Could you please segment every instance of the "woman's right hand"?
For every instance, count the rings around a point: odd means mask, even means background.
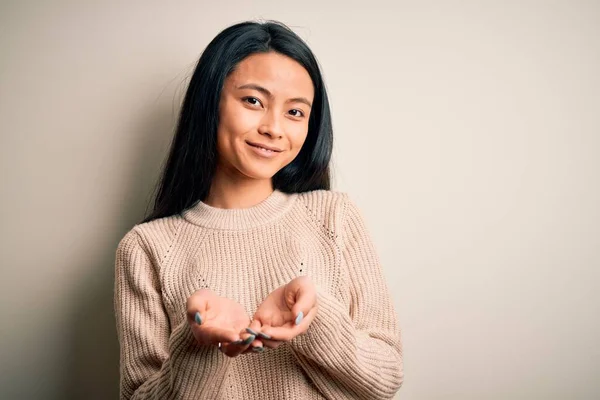
[[[221,351],[229,357],[235,357],[248,349],[251,343],[254,347],[262,346],[261,340],[256,340],[255,336],[246,332],[245,328],[249,326],[250,320],[242,305],[231,299],[219,296],[209,289],[200,289],[192,294],[187,301],[187,317],[189,325],[197,342],[202,345],[212,345],[216,346],[221,342]]]

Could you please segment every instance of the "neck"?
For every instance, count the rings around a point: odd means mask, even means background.
[[[221,168],[218,168],[213,179],[209,193],[204,202],[206,204],[212,207],[226,209],[240,209],[252,207],[262,202],[273,193],[273,187],[271,179],[264,179],[260,180],[237,176],[233,174],[229,174]]]

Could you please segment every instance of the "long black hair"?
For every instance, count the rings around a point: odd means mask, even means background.
[[[244,58],[256,53],[276,52],[291,58],[303,66],[311,77],[315,92],[309,121],[307,138],[297,157],[289,164],[276,173],[272,180],[274,188],[287,193],[295,193],[321,189],[330,189],[330,162],[333,144],[333,135],[329,104],[325,86],[317,60],[307,44],[287,26],[277,21],[257,22],[248,21],[236,24],[223,30],[211,41],[203,52],[196,66],[184,98],[170,152],[158,183],[152,211],[142,222],[181,213],[207,196],[215,173],[217,162],[217,129],[219,121],[219,105],[222,89],[226,78]]]

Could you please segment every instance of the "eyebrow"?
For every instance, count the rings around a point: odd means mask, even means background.
[[[267,97],[272,98],[273,96],[271,92],[265,88],[257,84],[250,83],[238,87],[235,89],[251,89],[256,90],[262,93],[267,96]],[[312,103],[307,99],[304,97],[297,97],[289,99],[288,98],[287,102],[300,102],[312,107]]]

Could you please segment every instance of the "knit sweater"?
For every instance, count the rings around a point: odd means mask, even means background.
[[[220,209],[198,202],[180,214],[136,225],[121,240],[116,251],[115,272],[115,307],[118,337],[120,344],[120,399],[388,399],[393,397],[403,382],[403,363],[400,331],[396,314],[375,248],[360,212],[345,193],[321,190],[298,194],[286,194],[276,190],[258,205],[243,209]],[[309,276],[317,288],[318,313],[307,331],[275,349],[265,348],[264,353],[250,353],[230,358],[213,346],[201,345],[196,342],[186,319],[186,299],[197,290],[208,287],[218,295],[234,299],[242,305],[250,318],[265,297],[275,289],[301,275]]]

